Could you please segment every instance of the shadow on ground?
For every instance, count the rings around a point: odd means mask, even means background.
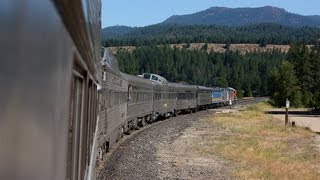
[[[290,111],[289,109],[289,115],[293,115],[297,117],[301,116],[306,117],[320,117],[320,111],[310,111],[296,110]],[[278,115],[282,115],[282,114],[284,115],[285,114],[285,110],[281,111],[281,110],[272,111],[272,110],[270,111],[266,111],[267,114]]]

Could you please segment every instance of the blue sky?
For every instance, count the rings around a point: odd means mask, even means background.
[[[290,12],[305,15],[320,15],[320,0],[102,0],[102,27],[105,27],[115,25],[139,26],[144,26],[158,23],[163,21],[172,15],[178,15],[194,13],[214,6],[233,7],[259,7],[268,5],[283,8]]]

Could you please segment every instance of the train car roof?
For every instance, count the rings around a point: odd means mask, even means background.
[[[197,85],[193,85],[178,83],[170,83],[171,86],[174,86],[181,89],[185,89],[196,90],[198,89]]]
[[[217,87],[213,87],[212,90],[225,90],[227,88]]]
[[[132,83],[138,83],[140,84],[149,85],[150,87],[155,84],[150,80],[141,78],[140,77],[128,74],[125,74],[125,77],[126,75],[129,83],[129,84]]]
[[[227,88],[230,90],[236,91],[236,89],[229,87]]]
[[[167,79],[159,75],[151,73],[143,73],[143,74],[139,76],[138,74],[138,76],[145,79],[149,79],[155,82],[161,83],[162,84],[166,84],[168,83]]]
[[[200,86],[198,86],[198,89],[201,90],[207,90],[212,91],[214,89],[210,87]]]

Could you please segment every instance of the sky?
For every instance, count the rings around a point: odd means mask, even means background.
[[[159,23],[174,15],[180,15],[193,13],[204,10],[210,7],[216,6],[233,8],[240,7],[257,7],[268,6],[266,5],[282,8],[290,12],[305,15],[320,15],[320,0],[102,0],[102,27],[106,27],[116,25],[122,25],[139,27]]]

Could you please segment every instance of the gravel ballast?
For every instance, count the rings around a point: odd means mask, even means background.
[[[102,165],[98,171],[98,179],[232,179],[231,173],[232,171],[231,167],[227,161],[215,155],[209,155],[201,153],[202,148],[205,149],[207,143],[201,143],[207,141],[207,136],[216,136],[212,130],[213,124],[208,121],[208,117],[212,117],[216,110],[208,110],[191,114],[181,115],[164,120],[151,125],[122,139],[117,146],[113,148],[106,158]]]

